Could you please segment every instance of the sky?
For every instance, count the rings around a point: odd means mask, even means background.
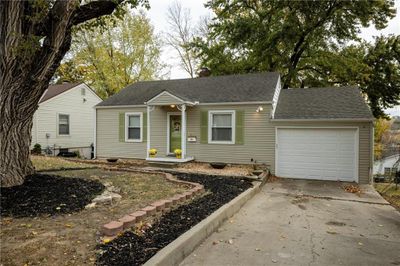
[[[150,6],[150,10],[146,11],[154,27],[156,33],[162,34],[168,31],[168,25],[166,19],[166,14],[168,6],[174,1],[172,0],[149,0]],[[393,34],[400,35],[400,0],[395,0],[395,6],[397,9],[397,16],[389,21],[388,26],[384,29],[379,31],[373,26],[361,29],[360,37],[368,41],[373,41],[373,37],[376,36]],[[170,67],[170,79],[187,78],[190,76],[181,68],[180,69],[178,57],[175,51],[169,48],[165,47],[162,56],[162,61],[166,62]],[[211,16],[211,12],[203,5],[208,1],[204,0],[178,0],[181,4],[183,8],[189,9],[191,14],[193,24],[196,25],[202,16]],[[391,115],[395,115],[400,116],[400,106],[386,110]]]

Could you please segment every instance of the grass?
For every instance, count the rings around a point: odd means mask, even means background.
[[[69,161],[65,159],[58,157],[43,156],[39,156],[31,155],[31,160],[34,166],[37,171],[50,170],[60,169],[77,168],[84,168],[93,167],[93,165],[76,162]]]
[[[179,186],[166,180],[163,175],[155,174],[111,171],[99,168],[90,169],[55,171],[46,171],[45,173],[69,177],[96,180],[103,184],[107,182],[120,189],[119,193],[122,197],[119,202],[108,205],[99,204],[95,207],[71,214],[54,216],[42,216],[31,218],[16,218],[0,217],[0,244],[1,248],[0,259],[0,265],[91,265],[95,264],[96,251],[95,247],[100,240],[99,235],[99,227],[108,222],[122,217],[158,200],[167,198],[187,190],[186,186]],[[31,156],[37,169],[56,169],[68,167],[72,168],[88,166],[59,158],[39,156]]]
[[[383,183],[376,183],[375,185],[375,189],[390,203],[395,207],[400,210],[400,183],[396,191],[396,186],[395,184]]]

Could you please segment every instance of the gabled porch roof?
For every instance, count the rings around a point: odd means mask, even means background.
[[[185,104],[189,106],[193,106],[199,102],[192,101],[184,97],[171,93],[166,90],[165,90],[160,93],[159,93],[146,102],[144,103],[147,105],[168,105],[173,104],[177,105],[181,104]]]

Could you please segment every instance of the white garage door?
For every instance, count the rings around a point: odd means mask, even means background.
[[[350,128],[277,128],[276,157],[276,175],[281,177],[296,178],[325,180],[358,181],[358,144],[358,130]]]

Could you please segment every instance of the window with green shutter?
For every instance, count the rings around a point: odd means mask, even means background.
[[[235,140],[235,144],[242,145],[244,144],[244,111],[242,110],[236,110],[236,125]]]
[[[209,143],[208,142],[208,111],[201,111],[200,118],[200,124],[201,122],[200,129],[200,143],[205,144]]]

